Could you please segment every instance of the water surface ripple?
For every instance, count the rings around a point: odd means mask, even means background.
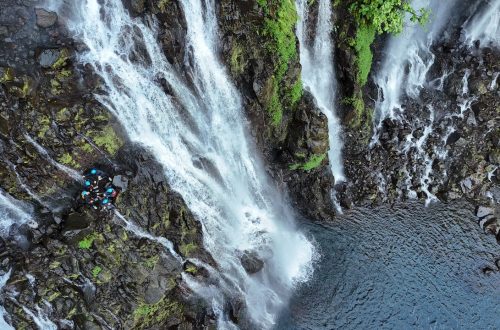
[[[494,329],[500,328],[500,271],[484,273],[485,266],[497,269],[494,262],[500,257],[500,247],[491,236],[482,233],[472,212],[474,207],[464,202],[451,205],[436,204],[426,208],[416,203],[373,209],[358,209],[338,218],[334,223],[329,225],[307,224],[306,227],[317,242],[323,256],[317,267],[312,280],[298,291],[292,300],[288,310],[283,312],[276,328],[281,329]]]

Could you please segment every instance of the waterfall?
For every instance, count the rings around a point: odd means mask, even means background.
[[[318,16],[316,24],[316,28],[314,38],[310,43],[308,40],[308,23],[309,0],[296,0],[296,6],[299,17],[296,32],[300,47],[300,61],[302,68],[302,80],[305,88],[309,90],[314,97],[318,106],[328,119],[329,137],[330,150],[328,154],[332,172],[336,183],[345,181],[342,157],[342,151],[343,143],[341,139],[341,128],[339,120],[336,115],[335,106],[336,81],[334,72],[333,61],[333,50],[331,36],[332,26],[331,17],[332,13],[331,8],[331,1],[327,0],[319,0]]]
[[[476,41],[480,41],[480,47],[484,47],[490,45],[500,47],[500,0],[492,0],[490,1],[485,1],[483,6],[479,8],[479,10],[470,17],[464,25],[465,38],[467,43],[471,46]]]
[[[435,59],[434,55],[430,49],[433,42],[439,35],[447,21],[451,7],[457,0],[433,2],[431,6],[428,0],[415,0],[412,4],[417,10],[421,8],[428,8],[432,10],[430,22],[424,27],[410,22],[409,17],[406,21],[407,26],[401,35],[391,37],[384,53],[385,58],[381,68],[375,77],[375,82],[379,89],[379,96],[376,102],[374,118],[374,135],[372,139],[372,147],[378,140],[378,134],[384,119],[388,118],[395,119],[400,119],[404,109],[400,100],[403,93],[413,98],[417,98],[426,81],[426,76]]]
[[[181,194],[187,205],[202,225],[205,250],[210,252],[217,264],[221,288],[229,288],[225,294],[236,294],[244,297],[248,314],[261,329],[273,325],[275,314],[296,284],[306,280],[312,271],[314,248],[304,235],[296,229],[291,213],[267,179],[262,165],[247,141],[244,116],[240,96],[218,59],[217,48],[218,35],[214,0],[180,0],[187,27],[186,44],[187,56],[185,72],[177,72],[165,57],[157,40],[157,27],[153,19],[132,19],[119,0],[87,0],[75,3],[74,14],[68,25],[77,38],[86,44],[88,50],[80,55],[80,63],[89,63],[102,78],[105,85],[105,92],[95,96],[122,124],[131,140],[150,150],[162,165],[171,187]],[[265,262],[264,270],[250,277],[241,265],[240,258],[245,250],[255,251]],[[194,284],[190,287],[212,302],[215,314],[224,305],[220,292],[214,293],[204,286],[204,291]],[[220,313],[219,327],[229,326],[226,315]],[[160,79],[168,85],[169,93],[161,87]]]
[[[458,1],[431,2],[427,0],[416,0],[411,3],[415,9],[426,8],[431,9],[431,18],[425,27],[410,23],[407,16],[405,31],[400,35],[391,37],[385,51],[385,58],[379,71],[375,76],[374,80],[378,88],[378,98],[375,104],[374,131],[370,147],[375,148],[379,142],[383,121],[388,118],[398,121],[401,126],[407,127],[412,131],[403,137],[404,142],[396,150],[397,156],[401,158],[402,168],[401,172],[406,191],[406,197],[411,199],[418,196],[416,191],[412,189],[412,182],[418,180],[421,192],[426,195],[426,205],[439,199],[435,196],[436,186],[442,183],[442,179],[437,179],[433,169],[435,161],[446,161],[447,153],[446,142],[448,137],[454,130],[453,117],[463,116],[463,112],[469,109],[473,100],[465,97],[468,92],[468,71],[465,72],[462,94],[465,103],[460,107],[460,114],[451,113],[449,117],[441,117],[437,121],[433,104],[419,104],[421,111],[420,117],[414,114],[405,112],[405,104],[414,102],[421,103],[420,94],[423,89],[431,89],[433,93],[443,93],[445,80],[455,73],[455,68],[444,68],[440,77],[429,79],[428,75],[435,61],[435,56],[431,50],[434,43],[440,39],[446,24],[449,20],[452,6],[457,5]],[[385,184],[387,178],[381,173],[377,173],[376,177],[381,185]],[[434,142],[430,141],[431,136],[434,140],[438,132],[444,132],[444,136]],[[429,118],[420,118],[426,115],[427,110],[429,114]],[[446,169],[442,174],[446,177]]]
[[[4,236],[8,234],[9,228],[14,225],[19,226],[32,220],[29,207],[16,200],[7,194],[0,190],[0,236]]]

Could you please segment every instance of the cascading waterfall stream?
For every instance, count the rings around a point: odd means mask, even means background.
[[[247,143],[240,97],[217,57],[217,24],[213,0],[180,0],[187,25],[186,43],[191,66],[184,72],[177,72],[166,59],[157,41],[155,23],[149,19],[145,22],[130,17],[119,0],[86,0],[76,5],[69,27],[89,49],[79,57],[82,63],[90,63],[105,83],[106,92],[96,96],[119,120],[132,140],[150,150],[164,167],[165,173],[172,188],[181,194],[190,209],[202,224],[205,247],[215,259],[225,285],[233,293],[243,294],[250,317],[263,329],[273,325],[275,314],[295,284],[305,280],[312,270],[311,263],[314,257],[314,247],[294,226],[291,214],[267,180],[261,164]],[[249,277],[238,259],[245,250],[256,251],[265,262],[264,269],[258,274]],[[207,299],[213,302],[215,312],[224,305],[220,298],[208,295]],[[221,313],[218,326],[230,326],[225,322],[227,317]],[[170,95],[160,86],[161,79],[169,86]],[[184,77],[191,77],[194,90],[190,89]],[[196,290],[201,294],[210,290]]]
[[[401,115],[404,111],[400,98],[403,92],[413,98],[417,98],[425,83],[428,71],[434,63],[435,57],[430,48],[434,40],[438,37],[444,26],[450,13],[450,9],[456,0],[437,2],[432,3],[428,0],[416,0],[411,3],[417,10],[421,8],[430,8],[432,12],[431,21],[424,27],[410,23],[409,19],[405,22],[409,25],[401,35],[391,37],[385,53],[385,59],[379,72],[375,77],[375,82],[379,89],[379,95],[376,105],[374,120],[374,134],[372,138],[371,147],[378,142],[378,136],[383,120],[387,118],[396,119],[401,119]]]
[[[13,330],[14,328],[7,323],[5,319],[6,312],[4,307],[0,303],[0,329],[5,330]],[[10,277],[11,273],[10,269],[8,272],[1,276],[0,277],[0,293]]]
[[[325,0],[319,0],[318,17],[316,24],[315,36],[311,43],[307,39],[307,35],[309,4],[309,0],[297,0],[296,5],[299,18],[296,31],[300,46],[300,62],[302,66],[302,78],[305,88],[309,89],[316,101],[318,106],[328,119],[329,137],[330,150],[328,154],[332,172],[336,183],[345,181],[342,156],[342,151],[343,143],[341,139],[341,128],[339,120],[336,115],[335,106],[336,81],[334,73],[333,60],[333,49],[330,33],[332,29],[331,14],[331,1]]]
[[[485,47],[489,45],[500,47],[500,0],[484,1],[484,8],[480,8],[478,13],[473,14],[469,20],[464,25],[465,38],[467,43],[472,46],[476,40],[480,42],[480,47]]]
[[[9,228],[14,225],[19,226],[28,222],[32,220],[31,211],[29,207],[16,200],[2,191],[0,189],[0,236],[3,236],[8,233]]]

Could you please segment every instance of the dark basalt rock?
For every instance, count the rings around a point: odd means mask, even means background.
[[[259,259],[257,254],[255,252],[247,251],[242,255],[242,256],[240,260],[243,267],[246,271],[246,272],[250,274],[254,274],[260,271],[261,271],[264,266],[264,262],[260,259]]]
[[[45,68],[49,68],[53,66],[59,58],[61,53],[61,49],[46,49],[42,51],[41,51],[38,57],[38,61],[41,67]]]
[[[122,190],[117,203],[117,211],[149,233],[170,239],[181,256],[197,258],[215,266],[209,254],[204,250],[200,224],[189,211],[182,198],[170,189],[162,168],[150,154],[129,142],[118,122],[93,98],[99,92],[101,81],[86,67],[76,67],[73,56],[79,46],[67,38],[64,29],[58,26],[52,14],[38,9],[38,23],[51,28],[37,29],[35,18],[23,21],[13,38],[19,44],[17,49],[0,50],[0,148],[2,155],[0,165],[0,188],[32,207],[36,221],[12,230],[12,235],[0,245],[0,270],[5,271],[12,268],[12,275],[5,288],[6,292],[16,292],[15,299],[7,299],[3,304],[14,328],[37,328],[32,319],[18,306],[23,306],[36,313],[37,307],[46,308],[40,301],[47,301],[52,307],[46,314],[63,330],[72,322],[78,329],[125,328],[160,328],[182,326],[202,327],[213,322],[213,317],[196,317],[207,314],[204,302],[187,300],[186,287],[180,288],[182,265],[159,242],[139,237],[124,228],[124,223],[112,213],[81,210],[75,200],[82,188],[73,178],[53,165],[51,159],[77,171],[96,166],[116,175],[116,183]],[[13,13],[29,16],[25,6],[13,3],[0,13],[0,21]],[[154,312],[146,317],[139,317],[137,311],[152,307]],[[31,144],[27,136],[45,149],[44,154]],[[99,140],[102,131],[106,131],[105,143]],[[13,60],[28,54],[26,62]],[[11,28],[15,28],[19,19],[13,19]],[[5,66],[5,58],[15,66]],[[32,275],[36,279],[32,286],[30,281]]]
[[[83,229],[87,228],[90,224],[91,219],[85,214],[81,213],[73,212],[69,214],[64,222],[64,229],[69,230]]]
[[[39,27],[46,28],[53,26],[57,21],[58,17],[56,13],[54,12],[48,11],[42,8],[37,8],[35,9],[36,17],[36,23]]]

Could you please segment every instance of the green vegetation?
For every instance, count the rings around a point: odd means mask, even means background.
[[[357,81],[360,86],[364,86],[366,84],[369,72],[370,72],[372,63],[373,55],[370,47],[373,42],[375,38],[376,31],[374,26],[359,25],[357,32],[355,40],[354,47],[357,53],[357,64],[358,68],[357,77]]]
[[[276,79],[273,79],[272,92],[270,100],[268,104],[268,106],[267,110],[270,115],[272,124],[275,126],[279,126],[282,120],[283,113],[283,109],[278,92],[279,94],[279,88]]]
[[[312,155],[306,163],[300,164],[294,164],[290,166],[291,171],[292,170],[296,170],[301,169],[305,171],[309,171],[320,166],[322,162],[326,157],[326,153],[324,154],[316,154]]]
[[[288,96],[292,105],[294,105],[299,101],[303,94],[303,91],[302,80],[300,76],[298,78],[291,88]]]
[[[351,5],[349,9],[354,16],[359,26],[373,26],[377,33],[390,33],[399,34],[403,29],[404,19],[406,14],[410,14],[411,21],[424,25],[428,21],[430,13],[427,9],[423,8],[419,10],[419,12],[412,8],[410,0],[356,0]]]
[[[291,0],[281,0],[279,5],[273,18],[266,18],[264,30],[264,34],[271,36],[274,41],[274,43],[269,46],[273,52],[277,53],[278,57],[278,65],[275,73],[278,80],[280,82],[288,69],[288,63],[297,57],[296,41],[295,39],[294,28],[298,18],[294,2]]]
[[[185,270],[188,274],[189,273],[193,275],[196,275],[197,271],[197,270],[196,266],[192,265],[188,265]]]
[[[160,256],[156,255],[145,260],[144,264],[146,264],[144,265],[152,270],[159,261],[159,257]]]
[[[108,125],[103,130],[99,132],[93,131],[89,132],[89,135],[97,146],[105,149],[110,155],[115,155],[119,148],[123,145],[123,141],[118,137],[116,133],[112,127]]]
[[[40,126],[40,129],[37,135],[39,138],[43,138],[47,132],[50,128],[50,120],[48,116],[42,115],[40,118],[39,122]]]
[[[231,72],[234,74],[240,74],[244,71],[245,65],[243,57],[242,58],[243,53],[243,49],[240,45],[236,44],[232,47],[231,54],[230,62]]]
[[[179,247],[179,251],[180,251],[182,255],[186,257],[191,255],[191,253],[195,251],[197,249],[197,245],[193,243],[189,243],[187,244],[181,244]]]
[[[361,87],[365,85],[371,69],[372,61],[373,56],[370,47],[375,38],[376,34],[389,33],[398,34],[403,30],[403,26],[405,15],[409,12],[412,21],[417,22],[423,25],[428,21],[430,12],[427,9],[421,8],[418,13],[411,6],[410,2],[406,0],[355,0],[351,5],[349,9],[356,19],[357,25],[356,35],[352,45],[355,49],[357,54],[357,65],[358,69],[357,76],[357,82]]]
[[[169,4],[170,0],[159,0],[157,5],[161,12],[164,13],[168,4]]]
[[[73,165],[75,162],[71,155],[68,153],[64,153],[63,155],[58,158],[59,163],[66,165]]]
[[[52,69],[58,69],[62,68],[67,65],[67,61],[69,58],[69,51],[65,48],[61,50],[61,51],[58,58],[54,64],[52,64]]]
[[[96,239],[100,236],[99,235],[98,233],[91,233],[93,234],[88,235],[83,239],[81,241],[80,240],[78,245],[80,249],[90,249],[95,239]]]
[[[279,126],[283,118],[284,99],[292,106],[295,105],[302,95],[302,86],[300,82],[296,82],[293,86],[288,86],[284,89],[280,89],[289,67],[289,63],[298,57],[295,34],[295,27],[298,17],[296,10],[294,1],[290,0],[281,0],[277,1],[263,0],[256,0],[266,15],[262,32],[263,35],[271,38],[266,44],[266,49],[277,58],[275,63],[274,74],[270,83],[270,91],[268,100],[266,106],[273,126]],[[286,90],[286,93],[281,91]]]
[[[101,273],[102,269],[100,266],[96,266],[92,269],[92,273],[93,277],[96,277]]]
[[[169,318],[175,317],[180,318],[182,315],[182,305],[175,301],[171,301],[164,296],[161,300],[154,304],[141,303],[133,312],[134,326],[135,329],[140,329],[149,328],[156,324],[165,324]]]
[[[0,79],[0,83],[3,83],[11,81],[14,79],[14,73],[13,69],[8,67],[4,69],[3,77]]]
[[[48,297],[47,298],[48,301],[51,302],[53,301],[60,296],[61,296],[61,293],[56,291],[57,292],[54,292]]]
[[[365,109],[365,104],[360,91],[360,94],[349,97],[342,100],[342,104],[347,105],[349,105],[353,107],[355,111],[355,116],[356,116],[354,121],[353,126],[357,126],[361,123],[361,119]]]
[[[363,87],[367,82],[371,69],[373,57],[371,46],[377,34],[388,33],[399,34],[403,29],[405,16],[409,14],[412,21],[423,25],[428,21],[430,13],[427,9],[420,9],[418,12],[412,8],[410,0],[352,0],[349,9],[356,21],[357,29],[354,39],[347,38],[349,45],[354,48],[356,55],[356,64],[357,68],[356,81],[359,87]],[[361,91],[354,91],[352,96],[344,100],[343,103],[350,105],[355,109],[355,119],[353,122],[353,127],[358,127],[361,123],[365,114],[365,107],[363,99],[363,95]],[[345,35],[347,30],[340,32],[341,38],[345,40]],[[365,122],[371,114],[366,113]]]

